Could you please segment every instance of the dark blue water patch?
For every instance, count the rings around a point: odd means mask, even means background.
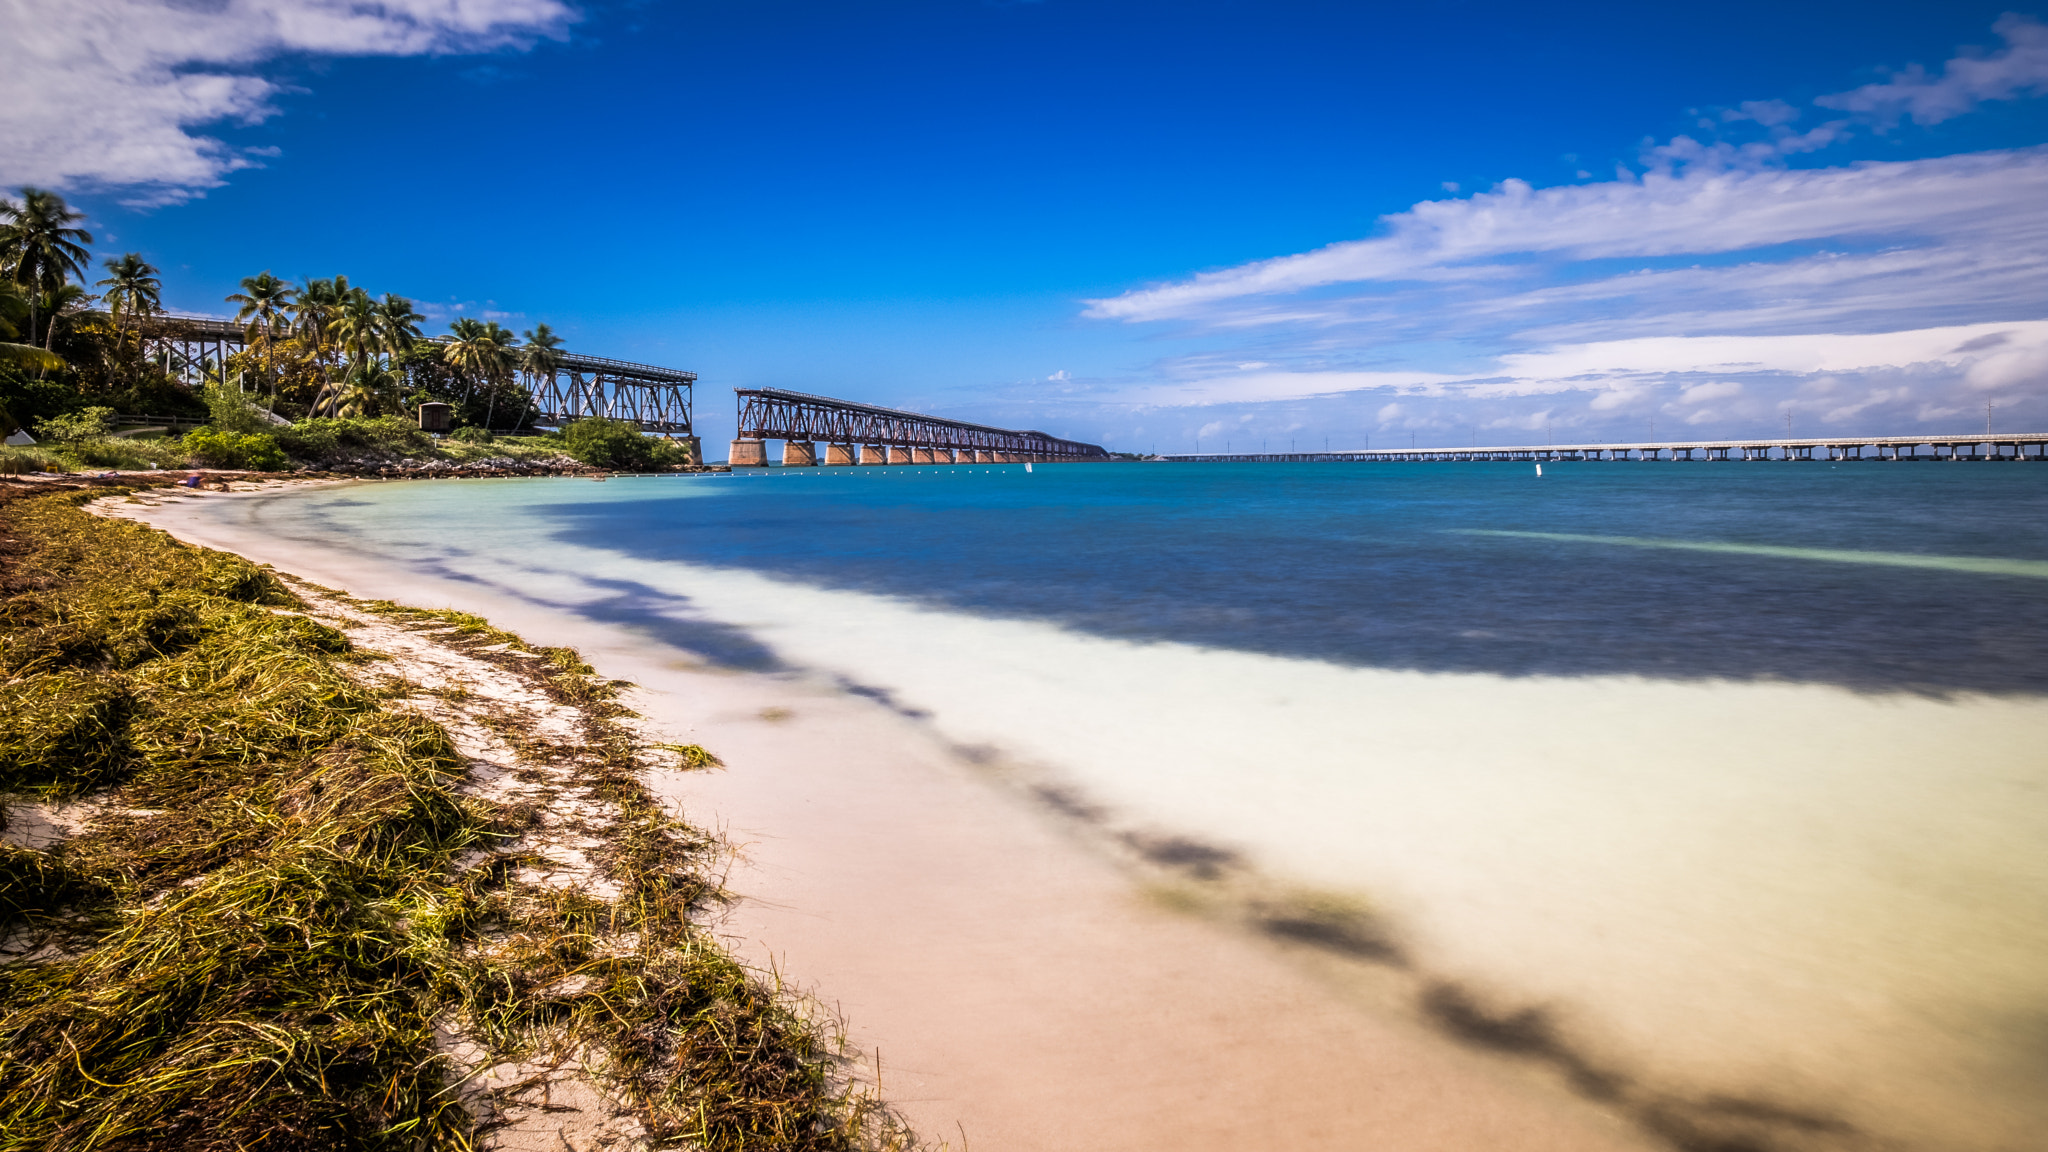
[[[1470,530],[1559,533],[2048,561],[2048,468],[2025,464],[1625,463],[1548,464],[1540,480],[1529,464],[1071,465],[1008,470],[890,468],[771,472],[714,480],[720,497],[551,505],[539,510],[562,540],[650,559],[737,568],[987,615],[1044,620],[1107,637],[1182,642],[1375,667],[1529,675],[1628,674],[1824,682],[1866,689],[2048,691],[2048,579],[1465,534]]]

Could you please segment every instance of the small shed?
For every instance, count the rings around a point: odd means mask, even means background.
[[[418,406],[418,423],[421,430],[433,433],[445,433],[451,430],[453,425],[453,410],[451,405],[438,402],[425,402]]]

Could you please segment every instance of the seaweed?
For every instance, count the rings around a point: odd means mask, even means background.
[[[97,815],[79,835],[43,850],[0,845],[0,1149],[465,1149],[488,1145],[491,1116],[476,1109],[446,1036],[453,1027],[490,1062],[574,1058],[635,1111],[654,1143],[719,1150],[902,1147],[911,1139],[872,1099],[838,1083],[829,1037],[797,1004],[723,950],[707,925],[726,897],[705,871],[713,841],[667,816],[641,783],[640,745],[622,724],[618,690],[568,649],[535,649],[473,617],[441,616],[464,644],[512,647],[553,698],[577,704],[587,719],[580,743],[535,752],[565,758],[613,813],[603,863],[617,896],[546,889],[517,879],[533,854],[518,843],[534,815],[463,793],[464,765],[444,729],[349,674],[362,658],[343,633],[318,621],[276,575],[231,555],[191,548],[143,526],[89,516],[74,496],[45,496],[0,507],[0,792],[92,798]],[[435,617],[385,604],[395,617]]]

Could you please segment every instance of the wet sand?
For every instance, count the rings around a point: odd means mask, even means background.
[[[632,703],[662,730],[714,749],[729,765],[723,772],[668,775],[654,783],[692,822],[720,830],[742,850],[729,884],[744,899],[725,928],[742,954],[842,1012],[852,1041],[877,1059],[883,1093],[929,1138],[984,1149],[1631,1149],[1655,1147],[1626,1119],[1568,1092],[1553,1073],[1463,1047],[1332,975],[1319,958],[1162,906],[1110,857],[1093,850],[1052,814],[1025,804],[910,716],[802,677],[722,672],[632,634],[457,580],[434,578],[334,549],[284,541],[201,514],[203,504],[243,497],[210,494],[153,508],[121,507],[195,544],[222,548],[357,595],[475,612],[538,643],[576,645],[603,673],[642,685]]]

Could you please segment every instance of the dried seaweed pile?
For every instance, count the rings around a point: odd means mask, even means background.
[[[463,791],[464,764],[440,725],[400,709],[350,669],[366,659],[271,575],[235,556],[189,548],[150,528],[92,517],[65,495],[0,508],[5,600],[0,602],[0,791],[21,798],[88,797],[97,815],[75,836],[46,848],[0,847],[0,1149],[463,1148],[489,1145],[490,1117],[464,1105],[463,1064],[448,1055],[450,1028],[488,1060],[519,1060],[541,1049],[578,1051],[595,1078],[642,1119],[646,1147],[834,1149],[894,1142],[866,1099],[835,1086],[821,1033],[718,948],[699,922],[719,893],[700,874],[704,841],[667,819],[638,783],[636,749],[607,686],[567,650],[524,649],[545,688],[589,716],[582,747],[567,750],[609,810],[604,896],[523,885],[518,839],[533,817]],[[477,621],[455,620],[480,642],[519,643]]]

